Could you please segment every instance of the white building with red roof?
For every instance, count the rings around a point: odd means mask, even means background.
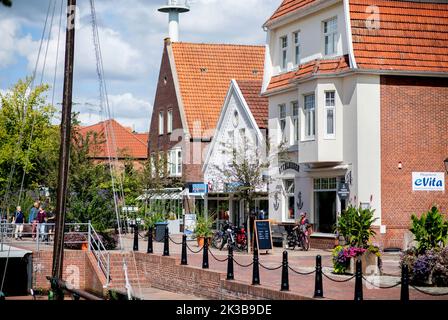
[[[244,202],[235,193],[236,184],[241,183],[239,175],[231,174],[233,161],[241,161],[245,163],[255,165],[254,159],[260,159],[260,165],[267,161],[263,159],[266,155],[266,139],[268,119],[268,98],[260,96],[262,81],[245,81],[232,79],[218,119],[214,136],[207,153],[202,170],[205,182],[208,186],[207,209],[209,215],[222,219],[225,211],[229,211],[231,222],[238,226],[243,225],[246,221]],[[254,186],[257,193],[252,210],[263,210],[267,213],[268,205],[267,183],[258,176],[255,180],[260,182]]]
[[[276,180],[271,186],[274,195],[270,200],[269,216],[283,223],[293,222],[301,212],[307,212],[315,230],[313,246],[334,246],[333,230],[339,215],[350,203],[375,209],[376,242],[382,246],[404,248],[409,244],[410,214],[427,211],[431,205],[437,204],[445,214],[448,210],[444,161],[448,154],[448,7],[447,1],[324,0],[284,0],[263,27],[267,32],[267,48],[262,95],[269,98],[269,130],[272,142],[286,142],[291,160],[274,169]],[[437,179],[435,186],[416,186],[423,176]]]

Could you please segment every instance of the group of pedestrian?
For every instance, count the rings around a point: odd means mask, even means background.
[[[53,215],[47,213],[42,206],[39,201],[36,201],[30,211],[28,218],[28,222],[31,226],[32,230],[31,229],[32,239],[36,240],[37,236],[37,232],[39,232],[40,238],[43,240],[48,239],[48,235],[54,228],[46,224],[50,221],[54,219]],[[12,221],[15,226],[14,238],[22,240],[25,221],[26,221],[25,216],[20,206],[17,206],[14,216]]]

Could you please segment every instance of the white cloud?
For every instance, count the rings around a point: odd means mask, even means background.
[[[134,97],[132,93],[126,93],[122,94],[109,96],[109,104],[111,111],[111,117],[115,119],[121,124],[132,128],[139,132],[147,132],[149,128],[150,115],[152,110],[152,106],[148,101]],[[90,125],[109,117],[108,112],[102,112],[98,102],[93,99],[83,99],[84,102],[74,106],[73,111],[80,112],[79,119],[83,125]]]

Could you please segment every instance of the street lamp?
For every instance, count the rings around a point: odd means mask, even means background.
[[[444,161],[445,168],[448,175],[448,159],[447,157]]]

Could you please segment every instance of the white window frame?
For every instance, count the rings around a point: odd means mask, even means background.
[[[315,93],[311,93],[303,96],[304,104],[303,111],[304,109],[304,135],[305,141],[310,140],[314,140],[316,131],[316,98]],[[309,97],[313,97],[313,102],[314,102],[311,108],[309,108],[309,104],[307,104],[307,98]]]
[[[296,216],[295,194],[295,187],[296,189],[295,181],[292,177],[288,179],[284,179],[283,182],[283,186],[285,191],[286,199],[285,203],[286,209],[285,207],[286,220],[294,220]],[[293,217],[292,219],[289,215],[289,206],[290,198],[293,198]],[[289,185],[289,188],[288,185],[291,181],[293,183]]]
[[[288,66],[288,36],[286,35],[281,37],[280,38],[280,64],[281,70],[286,70]],[[286,47],[285,45],[286,43]]]
[[[180,148],[177,148],[169,150],[168,155],[168,159],[169,175],[172,177],[178,177],[182,176],[182,149]]]
[[[297,32],[293,32],[294,51],[294,65],[296,66],[300,65],[301,46],[300,45],[300,31],[295,31]]]
[[[327,56],[333,56],[337,54],[338,50],[337,45],[338,47],[338,23],[337,16],[324,21],[323,22],[323,28],[324,50],[324,55]],[[332,21],[335,21],[335,29],[329,29],[330,23],[334,22]],[[328,40],[328,47],[327,44],[327,38]]]
[[[324,110],[325,134],[325,138],[330,139],[335,139],[336,137],[336,92],[333,90],[329,91],[325,91],[325,103]],[[332,123],[333,121],[333,132],[329,134],[328,119],[328,113],[331,111],[333,115]]]
[[[295,144],[299,143],[300,137],[300,128],[299,105],[298,101],[293,101],[292,103],[291,101],[292,118],[293,130],[293,134],[294,144]]]
[[[286,129],[287,119],[287,105],[283,103],[278,105],[279,115],[279,124],[281,141],[284,142],[286,141],[286,133],[287,127]]]
[[[173,111],[171,108],[167,113],[167,132],[168,134],[172,133],[173,129]]]
[[[164,135],[164,113],[165,112],[161,111],[159,113],[159,135]]]

